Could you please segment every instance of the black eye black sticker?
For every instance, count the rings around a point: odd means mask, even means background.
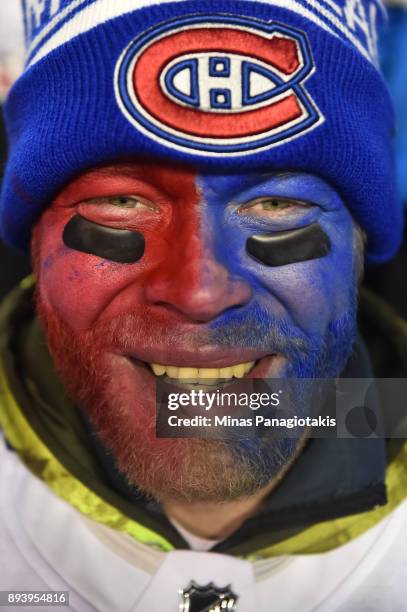
[[[95,223],[86,219],[80,215],[74,215],[67,224],[64,229],[63,236],[63,240],[66,246],[75,250],[93,255],[119,263],[135,263],[141,259],[144,253],[145,247],[145,241],[144,236],[140,233],[127,230],[116,229]]]
[[[251,257],[263,264],[272,267],[280,266],[320,258],[326,256],[330,251],[331,247],[331,243],[329,238],[318,223],[313,223],[311,225],[298,229],[267,234],[256,235],[249,238],[246,243],[246,250]]]

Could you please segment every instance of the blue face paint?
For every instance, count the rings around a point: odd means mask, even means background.
[[[343,368],[350,354],[356,333],[357,285],[357,267],[354,243],[355,237],[354,225],[350,214],[337,192],[321,178],[305,174],[288,173],[283,175],[251,175],[236,177],[199,176],[199,185],[202,194],[203,220],[217,260],[225,266],[230,276],[243,278],[251,286],[253,298],[249,303],[241,307],[224,311],[210,325],[216,345],[256,348],[263,353],[280,354],[288,360],[284,375],[295,377],[336,377]],[[253,259],[246,251],[246,242],[254,235],[271,234],[305,227],[317,223],[329,239],[331,249],[324,257],[270,268]],[[271,198],[304,203],[276,214],[256,215],[251,213],[251,203]]]
[[[288,173],[283,175],[251,175],[236,177],[199,176],[202,198],[204,230],[218,261],[224,265],[231,277],[243,278],[251,287],[253,297],[249,303],[223,312],[210,325],[214,343],[222,346],[258,349],[261,354],[276,354],[285,357],[285,368],[277,376],[293,378],[335,378],[341,373],[350,355],[356,336],[356,324],[358,272],[354,225],[350,214],[337,192],[323,180],[312,175]],[[296,230],[316,223],[328,238],[330,247],[325,256],[270,268],[251,257],[246,248],[247,242],[253,235],[269,235]],[[302,432],[298,431],[291,437],[271,441],[256,438],[228,441],[229,448],[239,456],[244,455],[256,471],[258,484],[267,484],[292,455]],[[306,203],[275,215],[251,215],[250,204],[271,196]],[[296,398],[296,414],[304,417],[309,411],[309,400],[305,392],[303,397]]]

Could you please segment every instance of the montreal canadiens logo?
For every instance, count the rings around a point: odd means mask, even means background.
[[[141,132],[164,145],[195,154],[241,155],[278,145],[307,132],[323,122],[323,116],[305,87],[305,82],[316,71],[306,33],[275,22],[264,23],[253,19],[221,15],[201,16],[187,17],[162,24],[146,32],[133,41],[125,51],[117,64],[115,79],[116,98],[121,109],[129,121]]]

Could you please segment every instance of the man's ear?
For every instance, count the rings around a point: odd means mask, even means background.
[[[30,247],[31,246],[30,256],[31,258],[31,265],[35,276],[37,279],[39,274],[40,268],[40,239],[39,222],[37,222],[32,231]]]
[[[359,285],[362,283],[364,275],[365,267],[365,251],[367,240],[366,234],[359,225],[355,222],[355,235],[354,244],[356,259],[356,277]]]

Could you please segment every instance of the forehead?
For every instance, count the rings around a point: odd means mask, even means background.
[[[164,196],[168,201],[187,200],[193,196],[203,203],[227,202],[233,199],[239,200],[264,195],[298,198],[309,202],[340,199],[334,188],[322,178],[312,174],[297,171],[275,172],[264,170],[234,173],[211,171],[204,171],[184,165],[176,165],[160,161],[131,161],[94,168],[84,172],[68,184],[63,190],[59,197],[74,197],[77,201],[99,195],[109,196],[118,193],[129,193],[142,188],[148,188],[151,196],[157,195]]]

